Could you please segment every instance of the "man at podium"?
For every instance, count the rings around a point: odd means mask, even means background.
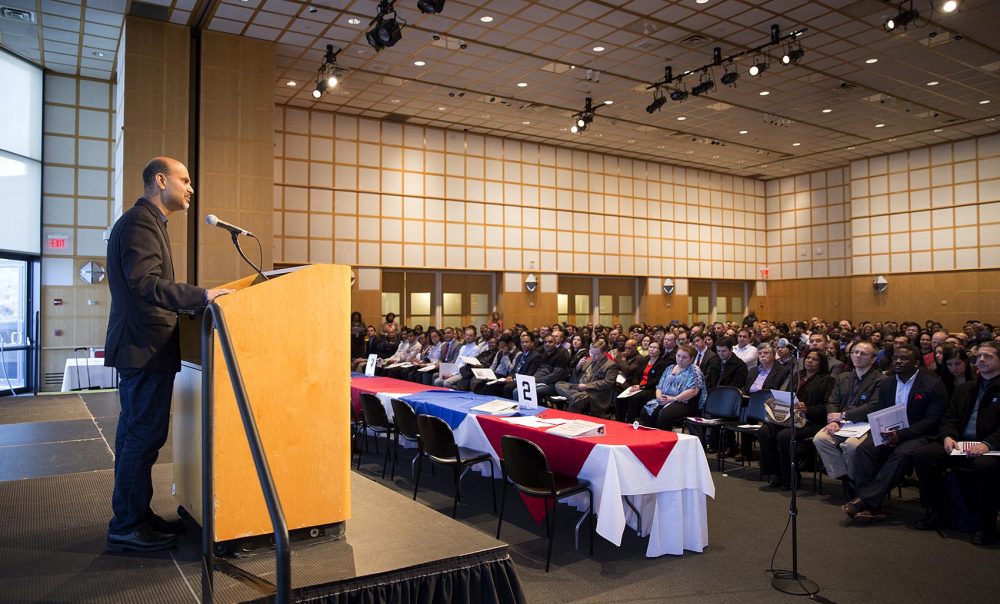
[[[180,520],[165,521],[149,509],[153,491],[151,475],[152,467],[167,436],[171,398],[175,374],[180,371],[180,347],[178,314],[193,314],[220,295],[231,293],[229,289],[206,289],[175,281],[166,221],[172,213],[188,209],[194,192],[187,168],[177,160],[159,156],[150,161],[143,171],[144,196],[115,223],[108,244],[108,282],[112,297],[105,349],[105,365],[115,367],[120,372],[119,396],[121,408],[115,440],[115,478],[112,499],[113,517],[109,524],[107,546],[109,551],[155,551],[173,547],[183,526]]]

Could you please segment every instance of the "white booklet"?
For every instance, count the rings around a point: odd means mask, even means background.
[[[643,389],[639,388],[634,390],[631,388],[626,388],[622,393],[617,396],[618,399],[628,398],[633,396],[639,393]]]
[[[454,375],[459,372],[459,367],[454,363],[441,363],[439,368],[440,376],[442,379],[450,377]]]
[[[477,367],[470,369],[475,377],[482,380],[496,380],[497,377],[491,368],[486,368]]]
[[[466,356],[459,356],[459,359],[463,361],[463,363],[467,364],[474,367],[481,367],[482,365],[476,357]]]
[[[547,433],[572,438],[604,435],[605,431],[605,425],[584,420],[571,420],[547,430]]]
[[[424,373],[434,371],[437,369],[437,365],[433,364],[432,364],[419,368],[418,371]]]
[[[974,441],[958,441],[949,455],[956,456],[962,456],[966,455],[966,451],[976,445],[981,443]],[[982,454],[988,456],[1000,456],[1000,451],[989,451],[989,452]]]
[[[868,422],[849,422],[851,423],[842,424],[841,429],[834,434],[837,436],[848,438],[861,438],[870,431],[871,427]]]
[[[881,433],[907,428],[909,426],[905,405],[896,405],[877,411],[867,414],[874,446],[883,446],[884,440]]]
[[[535,416],[523,416],[519,417],[504,418],[503,420],[512,424],[535,428],[547,429],[567,422],[569,420],[561,419],[546,419]]]
[[[723,420],[718,418],[705,418],[694,416],[686,418],[694,422],[701,424],[712,425],[716,425],[721,424]]]
[[[477,411],[481,413],[493,414],[498,415],[515,413],[518,409],[518,402],[505,399],[496,399],[472,408],[472,411]]]
[[[410,367],[414,364],[411,362],[397,362],[387,366],[386,369],[397,368],[405,368]]]

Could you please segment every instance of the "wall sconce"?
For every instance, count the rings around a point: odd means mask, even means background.
[[[663,283],[662,287],[664,294],[669,295],[673,295],[675,291],[675,284],[674,280],[670,278],[666,278]]]
[[[534,273],[529,273],[525,281],[525,288],[529,293],[533,293],[537,290],[538,283],[537,279]]]
[[[885,277],[879,274],[873,281],[872,285],[875,293],[880,294],[884,293],[887,290],[889,283]]]

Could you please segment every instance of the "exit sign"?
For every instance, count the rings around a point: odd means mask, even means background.
[[[48,240],[48,247],[51,249],[65,249],[67,241],[65,237],[49,237]]]

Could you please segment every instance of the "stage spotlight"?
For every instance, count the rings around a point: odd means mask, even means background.
[[[751,66],[748,71],[750,76],[758,76],[762,74],[767,70],[769,66],[767,62],[760,57],[756,57],[754,62]]]
[[[738,72],[735,69],[732,64],[729,64],[725,72],[720,79],[723,85],[731,86],[735,87],[736,82],[740,76]],[[728,68],[733,67],[732,71]]]
[[[688,93],[686,89],[677,88],[671,91],[669,96],[672,101],[682,101],[688,98]]]
[[[327,88],[325,80],[320,80],[317,84],[315,89],[311,92],[314,99],[320,99]]]
[[[691,89],[691,95],[695,96],[699,96],[703,94],[707,93],[712,90],[715,86],[714,81],[709,77],[706,79],[702,79],[702,81]]]
[[[900,12],[894,17],[888,19],[884,25],[884,29],[889,32],[894,31],[899,28],[905,28],[911,23],[919,18],[919,12],[912,8],[912,3],[909,9],[903,11],[901,5]]]
[[[941,6],[941,12],[946,13],[950,13],[955,11],[958,7],[958,0],[948,0],[943,2]]]
[[[655,112],[660,110],[667,100],[665,96],[663,95],[661,90],[658,87],[654,92],[654,98],[652,102],[645,109],[647,113],[652,114]]]
[[[326,54],[323,62],[317,71],[316,82],[316,86],[312,93],[313,98],[318,99],[328,90],[337,86],[339,82],[339,78],[343,75],[343,71],[337,66],[336,59],[341,49],[334,49],[333,45],[328,44],[326,48]]]
[[[438,14],[442,12],[445,4],[445,0],[418,0],[417,7],[421,13],[428,14]]]
[[[801,48],[796,48],[794,49],[789,49],[782,57],[782,63],[786,65],[799,62],[802,58],[806,52]]]
[[[402,27],[407,23],[397,16],[393,5],[395,0],[381,0],[377,15],[369,24],[371,28],[366,34],[366,41],[377,51],[395,45],[401,38]]]

